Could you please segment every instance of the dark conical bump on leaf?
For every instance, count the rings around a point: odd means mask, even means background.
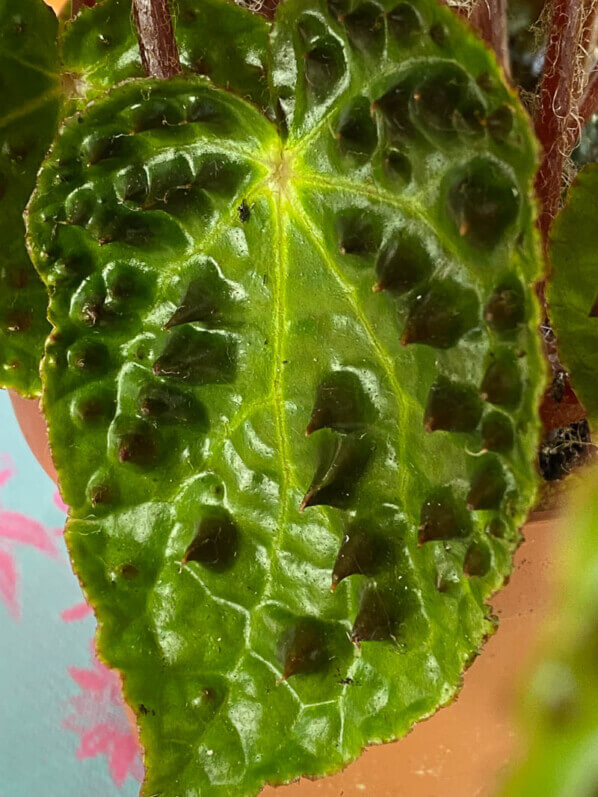
[[[330,13],[332,17],[339,18],[344,16],[349,13],[351,4],[350,0],[327,0],[327,5]]]
[[[99,483],[101,484],[93,484],[89,491],[89,500],[93,508],[103,505],[112,505],[118,500],[118,496],[115,493],[113,488],[108,485]]]
[[[397,83],[374,103],[374,108],[379,109],[391,133],[405,139],[409,139],[416,133],[412,122],[409,108],[412,91],[412,85],[404,80]]]
[[[429,34],[432,41],[439,47],[443,47],[447,44],[448,34],[446,27],[441,23],[435,23],[430,27]]]
[[[366,433],[354,433],[349,435],[332,435],[326,439],[320,447],[319,462],[314,478],[300,506],[301,511],[310,506],[328,505],[345,509],[352,501],[359,480],[363,475],[373,451],[373,443]]]
[[[484,307],[484,317],[491,326],[500,332],[512,330],[525,321],[525,301],[521,283],[516,279],[509,279],[499,284]]]
[[[379,534],[372,530],[363,523],[356,523],[344,534],[340,549],[332,572],[332,591],[344,579],[354,574],[358,574],[370,576],[375,574],[384,562],[388,560],[389,554],[389,547],[387,543]]]
[[[390,34],[400,46],[408,46],[416,41],[418,35],[423,31],[423,23],[419,12],[410,4],[405,2],[401,2],[387,14],[387,23]]]
[[[141,104],[136,107],[133,112],[131,118],[133,130],[138,133],[146,131],[159,129],[165,127],[178,125],[185,121],[185,116],[184,111],[181,105],[165,98],[157,97],[151,97],[148,101]]]
[[[486,527],[486,532],[492,536],[498,539],[502,539],[505,537],[507,529],[505,523],[499,517],[491,518]]]
[[[232,382],[236,366],[236,344],[230,336],[215,332],[199,331],[192,329],[183,329],[171,335],[163,352],[153,364],[154,375],[168,377],[194,385]]]
[[[190,187],[193,181],[194,176],[188,159],[183,155],[171,157],[167,162],[154,164],[150,170],[150,190],[153,197],[160,200],[166,200],[167,196],[170,192],[180,188]]]
[[[357,645],[366,642],[376,641],[380,642],[395,639],[397,620],[395,615],[394,604],[390,597],[380,592],[376,586],[370,585],[364,589],[359,608],[351,633],[351,640]]]
[[[327,647],[325,629],[323,624],[310,618],[303,618],[290,628],[284,636],[281,645],[281,657],[284,665],[283,676],[285,680],[296,675],[320,672],[327,667],[330,657]]]
[[[117,261],[112,263],[105,269],[104,274],[106,289],[106,309],[115,314],[126,315],[130,314],[133,309],[145,306],[151,298],[154,285],[154,278],[146,272],[141,272],[125,261]]]
[[[465,556],[463,569],[467,576],[482,577],[489,571],[491,564],[491,557],[489,548],[481,542],[472,542],[468,548]]]
[[[122,133],[108,136],[102,133],[94,133],[85,140],[83,147],[82,152],[89,165],[95,165],[110,158],[117,157],[123,157],[126,153],[126,145],[129,138]]]
[[[68,198],[65,204],[65,214],[67,224],[84,227],[88,224],[96,208],[97,199],[93,191],[86,187],[84,187],[73,192]]]
[[[489,114],[486,120],[486,125],[489,133],[494,140],[499,143],[504,143],[508,138],[513,128],[514,120],[513,110],[507,105],[502,105]]]
[[[500,412],[491,412],[484,418],[481,431],[482,435],[482,444],[484,449],[503,453],[509,451],[512,447],[514,443],[514,432],[512,424],[509,417]]]
[[[155,432],[149,425],[137,424],[132,430],[119,436],[118,441],[118,458],[121,463],[128,463],[145,468],[151,467],[157,464],[159,459],[159,447]]]
[[[516,360],[512,353],[507,351],[500,351],[489,364],[481,384],[481,395],[483,399],[498,406],[513,407],[519,403],[521,396],[522,388],[521,377]]]
[[[135,164],[124,169],[116,178],[115,185],[118,194],[122,200],[140,204],[145,203],[149,193],[149,184],[147,172],[144,166],[140,164]]]
[[[97,341],[82,342],[69,351],[68,356],[69,365],[73,368],[82,371],[103,371],[107,368],[109,360],[109,352],[105,345]]]
[[[360,209],[355,208],[344,212],[337,217],[335,226],[341,253],[345,255],[367,256],[377,251],[379,247],[380,230],[376,218]]]
[[[412,301],[409,313],[401,340],[404,345],[417,343],[443,349],[453,347],[463,335],[478,323],[478,303],[476,293],[449,279],[433,281],[419,291]]]
[[[412,168],[408,156],[396,148],[391,148],[384,154],[382,163],[385,174],[388,180],[397,185],[407,184],[411,181],[412,175]]]
[[[113,416],[115,407],[115,401],[113,396],[97,392],[93,395],[86,395],[73,399],[71,407],[71,417],[75,420],[82,426],[93,426],[105,422]]]
[[[349,432],[362,428],[373,416],[373,407],[359,379],[353,372],[346,370],[338,370],[330,373],[319,384],[314,405],[307,428],[308,435],[322,428],[327,428],[340,432]]]
[[[211,570],[219,572],[229,569],[237,558],[239,551],[240,539],[237,527],[229,513],[225,510],[217,507],[204,507],[205,516],[201,520],[196,529],[194,537],[188,546],[182,561],[183,565],[191,561],[196,562]]]
[[[441,376],[432,386],[429,393],[424,418],[424,427],[429,432],[440,430],[455,432],[470,432],[477,428],[482,412],[482,404],[476,391],[470,387]]]
[[[16,309],[8,312],[5,317],[3,325],[6,330],[10,333],[25,332],[31,328],[33,317],[31,311],[26,309]]]
[[[209,327],[221,325],[226,313],[230,306],[230,290],[226,282],[222,277],[215,263],[208,260],[202,266],[200,275],[189,283],[176,310],[166,324],[164,329],[169,329],[189,322],[199,322]]]
[[[418,537],[419,544],[434,540],[447,540],[466,536],[471,530],[470,520],[464,508],[458,503],[450,487],[445,487],[438,490],[425,501],[421,510]]]
[[[430,276],[433,267],[430,256],[419,238],[398,233],[394,235],[382,250],[378,259],[376,269],[378,277],[378,283],[373,290],[379,291],[386,290],[399,294],[409,291],[420,282],[424,281]]]
[[[494,160],[478,157],[457,172],[449,182],[447,194],[447,209],[460,235],[474,245],[484,247],[495,247],[517,217],[520,203],[519,192],[511,177]]]
[[[468,509],[481,510],[498,509],[506,488],[506,480],[501,466],[498,460],[491,456],[487,456],[472,477],[470,489],[467,498]]]
[[[205,409],[192,394],[183,392],[169,385],[154,383],[148,383],[141,390],[139,394],[139,408],[141,413],[148,421],[158,424],[196,424],[203,428],[207,428],[207,417]]]
[[[325,35],[305,54],[305,75],[309,91],[313,94],[314,98],[320,100],[326,97],[334,88],[342,76],[345,65],[345,61],[341,46],[337,40],[331,36]]]
[[[134,565],[130,563],[125,563],[120,567],[120,572],[123,578],[130,581],[135,580],[139,574],[138,568]]]
[[[376,3],[366,1],[357,6],[354,11],[344,16],[343,21],[346,27],[349,38],[353,44],[365,50],[382,47],[384,39],[384,20],[382,10]]]
[[[592,318],[598,318],[598,295],[594,301],[589,313],[589,317]]]
[[[464,128],[482,129],[479,120],[483,115],[483,106],[476,98],[471,85],[471,81],[466,72],[459,65],[444,65],[438,73],[429,76],[415,88],[411,102],[414,113],[426,130],[443,134],[455,133]]]
[[[341,112],[336,125],[335,134],[340,152],[345,156],[352,156],[358,158],[366,158],[371,156],[377,145],[377,133],[376,126],[371,116],[369,101],[364,97],[359,97]]]

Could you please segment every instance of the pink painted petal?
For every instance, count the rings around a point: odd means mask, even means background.
[[[15,473],[10,456],[7,454],[2,453],[0,456],[0,487],[2,487]]]
[[[96,756],[107,751],[113,736],[113,733],[107,723],[102,723],[93,727],[88,731],[82,734],[79,747],[76,754],[78,759],[83,759]]]
[[[58,490],[56,490],[53,496],[53,501],[56,507],[62,512],[67,513],[68,511],[68,507],[62,499]]]
[[[95,671],[72,666],[68,668],[69,674],[82,689],[94,691],[102,691],[106,686],[106,679],[103,673],[99,671]]]
[[[130,735],[115,736],[109,761],[109,767],[112,778],[117,786],[121,788],[131,769],[137,754],[137,748],[135,743]]]
[[[61,613],[61,617],[64,622],[69,622],[78,621],[83,619],[92,613],[92,609],[86,602],[82,602],[62,611]]]
[[[41,524],[19,513],[10,511],[0,511],[0,537],[18,542],[25,545],[29,545],[52,556],[56,555],[57,551],[55,543]]]
[[[20,610],[16,594],[17,575],[16,570],[15,563],[11,555],[7,552],[0,550],[0,596],[4,601],[7,606],[9,611],[14,618],[18,619],[20,614]]]
[[[11,479],[14,474],[13,470],[9,468],[2,468],[0,471],[0,487],[2,487]]]

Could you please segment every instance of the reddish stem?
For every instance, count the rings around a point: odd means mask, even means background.
[[[470,17],[471,24],[477,29],[483,39],[495,52],[498,62],[502,67],[507,78],[511,77],[510,61],[508,43],[507,18],[507,0],[477,0]]]
[[[554,0],[553,13],[540,92],[540,104],[535,123],[536,133],[544,149],[543,158],[536,179],[536,190],[541,203],[539,226],[546,244],[551,223],[559,210],[562,186],[563,169],[569,150],[570,131],[576,110],[580,87],[580,78],[578,62],[584,19],[583,0]]]
[[[581,100],[580,101],[577,117],[578,122],[572,129],[572,134],[571,149],[575,146],[578,140],[580,132],[598,110],[598,65],[596,65],[590,74],[588,82]]]
[[[133,0],[133,12],[139,43],[142,64],[146,75],[163,79],[170,78],[181,73],[181,65],[170,13],[168,0]]]
[[[74,18],[79,12],[82,7],[91,7],[95,4],[95,0],[72,0],[71,7],[71,17]]]

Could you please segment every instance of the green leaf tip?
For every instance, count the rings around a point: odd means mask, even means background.
[[[512,553],[535,491],[536,409],[544,378],[532,284],[540,269],[531,193],[536,154],[524,113],[504,84],[489,53],[448,11],[432,2],[346,3],[290,0],[278,8],[265,67],[273,101],[258,107],[198,76],[126,81],[66,121],[41,172],[28,214],[29,250],[45,283],[53,288],[49,316],[55,328],[44,358],[44,404],[65,500],[71,507],[66,535],[76,571],[98,616],[101,655],[123,673],[127,698],[137,708],[147,764],[144,794],[251,795],[265,784],[334,772],[356,757],[367,743],[397,738],[456,694],[466,664],[493,628],[486,602],[510,571]],[[486,120],[505,105],[512,113],[512,127],[497,137]],[[494,77],[487,93],[477,83],[482,73]]]

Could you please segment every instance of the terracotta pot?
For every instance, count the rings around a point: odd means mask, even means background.
[[[482,654],[466,674],[464,688],[455,703],[419,725],[405,738],[397,743],[368,749],[360,759],[338,775],[314,782],[304,780],[276,791],[276,797],[356,797],[365,794],[372,797],[483,797],[493,795],[503,772],[516,755],[518,747],[517,731],[513,719],[513,711],[532,645],[536,628],[547,612],[552,580],[551,550],[557,524],[554,517],[539,516],[525,527],[526,540],[517,553],[515,570],[509,584],[492,603],[500,622],[499,630],[487,643]],[[36,403],[11,394],[14,410],[26,440],[43,468],[52,478],[56,478],[48,446],[45,423]],[[274,789],[265,789],[263,797],[273,797]]]

